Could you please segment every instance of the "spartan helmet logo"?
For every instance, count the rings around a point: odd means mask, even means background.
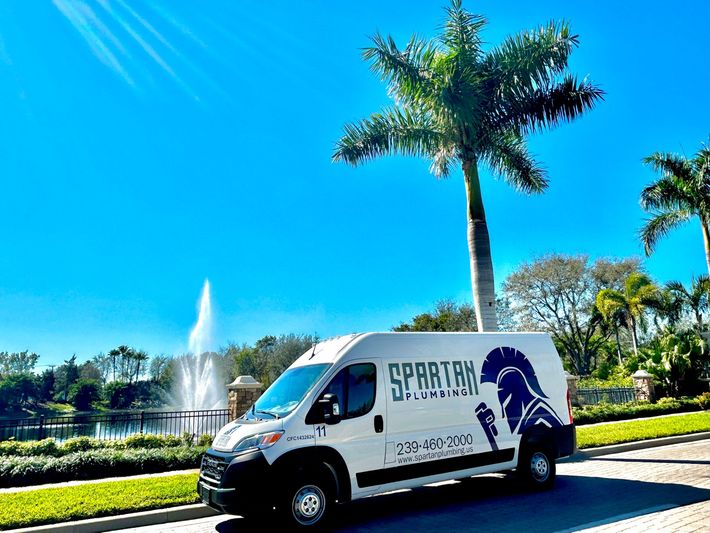
[[[498,388],[498,396],[502,411],[502,417],[506,419],[512,433],[522,434],[525,430],[534,425],[540,424],[550,427],[562,426],[562,422],[548,403],[548,397],[543,393],[531,363],[523,353],[514,348],[508,347],[501,347],[495,349],[488,354],[482,366],[481,375],[481,383],[495,383]]]

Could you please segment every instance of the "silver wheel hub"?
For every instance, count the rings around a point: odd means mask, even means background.
[[[324,511],[325,505],[325,498],[323,492],[319,487],[312,485],[308,485],[301,488],[295,495],[293,501],[293,512],[294,516],[298,522],[304,525],[312,524],[319,520]]]
[[[530,466],[533,477],[538,481],[545,481],[549,474],[549,466],[547,458],[543,453],[537,452],[531,457],[531,461]]]

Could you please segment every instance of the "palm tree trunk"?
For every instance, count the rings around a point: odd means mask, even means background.
[[[623,362],[622,361],[622,353],[620,340],[619,335],[619,330],[618,326],[615,325],[614,327],[616,343],[618,359],[619,361],[619,366],[622,366]]]
[[[632,339],[633,348],[635,356],[639,357],[638,356],[638,344],[636,328],[636,323],[635,319],[632,314],[630,318],[631,333]]]
[[[708,223],[701,217],[701,225],[703,236],[704,241],[705,253],[706,262],[708,270],[708,275],[710,275],[710,232],[708,227]]]
[[[473,161],[463,161],[462,167],[464,174],[467,199],[467,233],[469,250],[472,290],[478,331],[498,331],[495,306],[495,289],[489,236],[481,194],[477,163]]]

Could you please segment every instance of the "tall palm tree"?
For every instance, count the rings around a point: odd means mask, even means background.
[[[701,333],[703,329],[703,318],[702,313],[708,310],[710,306],[710,277],[704,275],[697,278],[692,278],[690,289],[686,289],[684,285],[678,281],[671,281],[666,284],[666,289],[676,294],[682,304],[688,308],[693,312],[696,322],[697,333]]]
[[[486,20],[463,9],[460,0],[452,0],[440,36],[426,41],[414,35],[403,50],[398,47],[393,38],[375,34],[371,47],[363,49],[363,57],[387,85],[395,105],[356,123],[346,125],[333,153],[333,160],[356,165],[387,154],[417,155],[431,159],[431,172],[438,178],[447,177],[456,163],[463,171],[467,203],[467,229],[473,297],[479,331],[497,330],[493,271],[489,238],[479,176],[479,164],[484,164],[515,188],[526,193],[542,193],[548,184],[545,171],[527,150],[526,136],[573,119],[592,107],[603,95],[603,91],[585,79],[581,81],[567,72],[568,58],[578,43],[578,36],[571,33],[567,23],[554,23],[505,39],[500,45],[484,51],[481,35]]]
[[[645,158],[643,162],[662,174],[658,180],[648,186],[642,191],[640,200],[642,208],[652,215],[639,233],[647,255],[652,253],[658,241],[674,228],[696,216],[699,218],[703,236],[708,274],[710,274],[710,147],[704,145],[691,160],[677,154],[656,152]]]
[[[632,339],[634,354],[638,356],[638,336],[637,332],[638,326],[644,327],[645,322],[644,315],[645,309],[655,305],[658,299],[658,290],[648,276],[639,272],[633,272],[625,281],[623,290],[619,291],[612,289],[603,289],[596,296],[596,306],[604,318],[609,321],[622,319],[628,326]]]

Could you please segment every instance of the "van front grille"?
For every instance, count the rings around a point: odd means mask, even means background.
[[[228,463],[219,457],[206,454],[202,458],[201,475],[216,482],[220,482]]]

